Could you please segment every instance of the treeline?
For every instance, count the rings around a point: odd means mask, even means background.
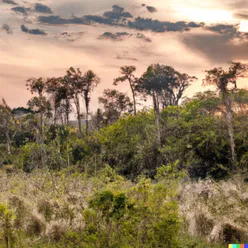
[[[91,113],[91,95],[100,82],[100,78],[91,70],[84,73],[79,69],[70,68],[63,77],[41,78],[32,78],[27,80],[27,88],[34,96],[27,102],[27,108],[21,108],[11,109],[3,98],[0,108],[0,122],[1,164],[11,164],[28,172],[36,168],[48,168],[54,170],[76,165],[84,171],[94,173],[107,164],[126,177],[134,179],[141,174],[153,178],[156,173],[157,168],[163,165],[175,165],[180,170],[185,169],[192,178],[203,178],[210,176],[217,178],[224,178],[237,169],[245,169],[247,161],[248,148],[247,143],[247,115],[248,93],[245,89],[238,89],[236,83],[239,78],[246,77],[248,69],[246,64],[233,62],[227,70],[216,68],[206,71],[206,76],[202,85],[214,85],[216,90],[199,93],[189,99],[184,96],[185,90],[198,79],[193,76],[179,72],[170,66],[155,64],[148,67],[140,78],[135,75],[136,68],[132,66],[120,67],[120,77],[114,79],[113,85],[127,82],[131,90],[131,98],[115,89],[106,89],[98,100],[103,109],[98,108],[95,113]],[[153,103],[153,108],[149,109],[140,103],[148,100]],[[74,127],[71,117],[74,112],[77,120],[77,128]]]

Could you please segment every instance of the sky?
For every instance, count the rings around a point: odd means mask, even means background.
[[[72,66],[85,71],[91,68],[101,79],[101,83],[94,92],[91,105],[92,111],[98,107],[97,97],[102,94],[103,89],[114,87],[130,95],[129,85],[113,86],[113,79],[119,76],[119,67],[126,65],[135,65],[137,69],[136,75],[140,76],[151,63],[159,63],[172,66],[177,70],[199,78],[187,91],[187,96],[191,96],[195,93],[204,90],[201,85],[205,70],[218,66],[227,67],[230,61],[248,62],[248,0],[210,0],[206,1],[190,0],[131,0],[0,0],[0,97],[4,97],[11,107],[25,106],[30,96],[25,86],[27,79],[31,77],[40,77],[63,76],[68,68]],[[244,79],[241,86],[245,87]]]

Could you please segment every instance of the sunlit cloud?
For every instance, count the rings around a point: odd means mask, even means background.
[[[247,32],[248,34],[248,20],[242,20],[240,23],[240,27],[239,31],[242,32]]]

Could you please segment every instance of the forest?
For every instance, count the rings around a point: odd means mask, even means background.
[[[101,81],[97,74],[91,70],[83,72],[78,68],[69,67],[64,76],[46,78],[40,77],[27,79],[26,88],[32,95],[26,106],[11,108],[3,97],[0,104],[0,247],[81,248],[160,248],[192,248],[225,247],[232,243],[245,243],[248,239],[248,209],[248,89],[238,87],[239,80],[248,76],[248,65],[240,62],[230,62],[227,68],[218,67],[206,70],[201,92],[187,98],[186,90],[198,80],[195,76],[180,72],[171,66],[160,64],[151,64],[139,78],[135,66],[124,66],[120,68],[119,77],[114,79],[112,88],[104,90],[102,95],[98,97],[99,109],[95,108],[92,103],[92,94]],[[116,86],[124,84],[130,88],[130,96],[118,90]]]

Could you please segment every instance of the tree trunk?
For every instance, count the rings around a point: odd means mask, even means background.
[[[132,93],[133,100],[134,110],[134,115],[138,114],[137,113],[136,106],[136,101],[135,92],[132,85],[130,81],[129,82]]]
[[[7,128],[6,135],[7,147],[7,151],[10,156],[11,154],[11,141],[9,131]]]
[[[159,108],[157,100],[157,99],[154,91],[153,94],[153,99],[154,109],[155,121],[157,128],[157,141],[159,146],[161,146],[161,137],[160,122],[160,117]]]
[[[89,122],[88,118],[89,114],[89,100],[87,92],[84,97],[85,99],[86,114],[85,118],[86,124],[86,136],[88,136],[89,132]]]
[[[230,99],[228,95],[224,94],[224,101],[226,109],[226,117],[228,128],[229,141],[231,150],[232,164],[233,168],[235,168],[237,164],[237,158],[235,146],[235,141],[233,125],[232,105],[232,101]]]
[[[58,124],[57,123],[57,106],[54,106],[54,125]]]
[[[68,99],[66,99],[66,124],[68,125],[69,124],[69,120],[70,108],[70,100]]]
[[[79,137],[82,138],[82,125],[81,120],[80,109],[80,105],[78,96],[76,95],[74,100],[76,108],[77,114],[78,127]]]

